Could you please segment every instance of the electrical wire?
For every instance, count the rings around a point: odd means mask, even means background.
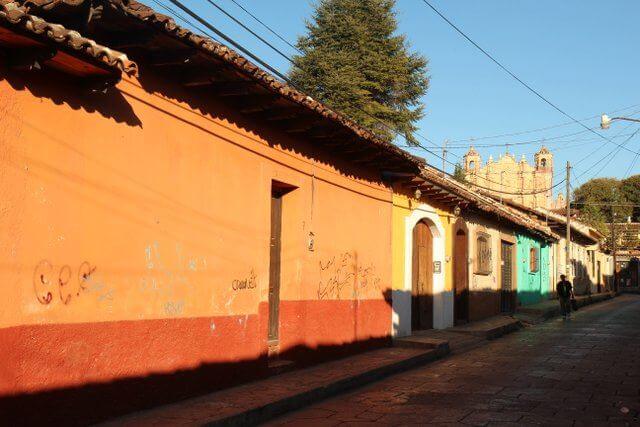
[[[484,49],[466,34],[457,26],[445,16],[427,0],[422,0],[422,2],[432,10],[457,32],[486,56],[500,68],[523,86],[541,100],[566,117],[588,131],[598,136],[606,141],[634,154],[640,154],[638,152],[631,150],[611,140],[578,120],[552,102],[531,86],[520,78],[504,65]]]
[[[235,0],[229,0],[233,3],[247,14],[279,39],[286,44],[297,51],[298,53],[303,54],[303,52],[279,34],[268,25],[256,16],[249,11]]]
[[[620,148],[615,148],[589,168],[577,176],[581,177],[585,174],[591,169],[593,168],[603,161],[608,158],[608,159],[603,165],[596,173],[592,174],[592,176],[598,176],[602,171],[620,151]],[[634,132],[622,143],[623,145],[627,143],[636,136],[637,133],[640,132],[640,128],[639,128]]]
[[[240,44],[233,40],[214,26],[202,18],[178,0],[168,0],[182,10],[194,19],[219,36],[236,48],[275,74],[285,82],[295,88],[299,90],[285,75],[274,68]],[[409,143],[407,137],[386,123],[356,106],[351,106],[370,116],[396,135],[402,137]],[[456,164],[446,160],[428,148],[419,143],[415,143],[415,146],[455,166]],[[441,148],[427,138],[419,134],[415,134],[422,139],[432,144],[437,148]],[[530,193],[535,194],[546,192],[556,187],[555,186],[550,188]],[[502,185],[482,176],[476,175],[490,183]],[[528,195],[521,192],[515,193],[504,192],[504,194],[523,195]],[[501,192],[489,188],[476,185],[477,187],[482,188],[496,192]],[[234,21],[246,29],[245,25],[240,23],[236,18]],[[212,1],[207,0],[211,5],[215,5]],[[290,61],[296,66],[293,60],[289,58]],[[443,171],[442,172],[452,177],[453,176]],[[252,31],[253,36],[259,37]],[[260,41],[265,41],[260,36]],[[556,186],[564,182],[564,180],[559,183]],[[269,43],[269,47],[274,48]]]
[[[271,48],[277,51],[281,55],[286,57],[292,65],[300,69],[301,69],[292,59],[288,57],[282,52],[278,50],[272,45],[264,40],[261,36],[257,35],[254,31],[250,29],[243,23],[216,4],[211,0],[205,0],[210,4],[223,13],[232,20],[257,38]],[[383,121],[376,117],[357,107],[352,105],[353,108],[355,108],[371,117],[384,126],[393,133],[406,139],[406,137]],[[432,155],[450,164],[455,166],[456,164],[445,159],[428,148],[418,143],[408,145],[412,148],[419,148]],[[441,148],[434,143],[434,142],[423,136],[417,133],[416,134],[417,136],[433,145],[436,148]],[[487,182],[503,186],[504,185],[481,176],[475,175]],[[563,137],[574,135],[580,133],[584,133],[584,131],[560,136]],[[277,34],[274,30],[267,26],[270,31]],[[540,192],[548,191],[551,189],[540,190]],[[506,186],[508,187],[517,189],[519,187]],[[257,19],[253,14],[252,16]],[[518,194],[522,194],[520,191]]]
[[[208,3],[214,7],[226,16],[262,42],[281,56],[295,66],[293,59],[291,58],[279,49],[272,44],[243,23],[212,0],[204,0]]]
[[[158,0],[151,0],[152,2],[161,7],[167,11],[172,15],[176,17],[183,22],[188,26],[196,30],[201,32],[201,33],[206,35],[206,31],[202,29],[202,27],[195,25],[174,9]],[[220,43],[220,41],[210,34],[207,34],[211,38],[218,43]]]
[[[491,139],[495,139],[507,137],[518,136],[526,134],[539,132],[547,130],[571,125],[575,125],[575,121],[569,121],[562,123],[539,128],[523,131],[519,131],[510,133],[506,133],[495,135],[479,137],[472,137],[465,139],[451,140],[450,143],[467,142],[473,142],[481,140]],[[616,114],[626,110],[640,106],[640,104],[635,104],[630,106],[610,111],[609,114]],[[580,120],[582,122],[588,121],[600,117],[600,114],[598,114],[593,116],[587,117]]]

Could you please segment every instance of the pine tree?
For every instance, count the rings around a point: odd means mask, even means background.
[[[464,184],[468,184],[468,183],[464,169],[460,163],[456,163],[454,169],[454,171],[453,178],[458,181]]]
[[[392,129],[405,136],[410,142],[415,143],[416,122],[424,115],[420,99],[428,90],[427,60],[419,54],[410,52],[405,36],[396,34],[397,22],[394,8],[396,0],[319,0],[311,20],[306,23],[307,34],[298,39],[297,46],[302,54],[294,57],[295,66],[289,74],[294,84],[332,108],[343,113],[386,140],[392,140],[396,135]]]

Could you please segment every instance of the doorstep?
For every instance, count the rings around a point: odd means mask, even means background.
[[[448,329],[449,331],[471,335],[491,340],[516,331],[522,327],[521,321],[511,316],[499,315],[485,319],[468,323],[468,324],[453,327]]]
[[[384,348],[298,370],[276,375],[267,379],[227,389],[199,397],[137,413],[108,421],[101,425],[125,426],[158,425],[245,425],[263,422],[290,411],[295,410],[317,401],[364,385],[402,371],[416,367],[446,356],[449,352],[448,346],[441,345],[433,348],[400,348],[396,347]]]
[[[522,326],[520,321],[510,316],[495,316],[483,320],[471,322],[464,325],[443,329],[436,329],[413,331],[412,335],[394,339],[394,346],[405,348],[435,348],[446,347],[452,354],[460,353],[484,344],[488,340],[494,339],[518,330]]]

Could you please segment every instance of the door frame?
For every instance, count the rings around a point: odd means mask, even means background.
[[[433,328],[433,280],[434,275],[433,248],[433,236],[428,221],[422,220],[415,225],[413,232],[412,275],[412,304],[411,315],[412,331],[425,330]],[[427,243],[424,247],[428,254],[425,260],[421,260],[420,254],[415,252],[419,245],[415,238],[418,237],[423,229]],[[419,272],[424,268],[426,269],[425,282],[426,289],[419,289],[421,273]],[[429,310],[424,310],[423,303],[424,300],[429,300],[427,304]],[[423,268],[422,261],[426,261]],[[417,308],[417,312],[413,310]]]
[[[453,312],[452,291],[445,291],[445,273],[446,269],[445,256],[445,230],[441,220],[435,209],[427,204],[421,203],[405,218],[404,239],[404,269],[403,288],[394,290],[392,294],[392,304],[393,308],[392,319],[392,326],[393,336],[406,336],[411,334],[411,306],[413,243],[413,229],[418,222],[424,220],[429,226],[433,239],[433,262],[440,262],[441,268],[441,273],[433,273],[433,291],[434,295],[433,304],[434,317],[433,322],[434,329],[442,329],[453,326]]]
[[[279,351],[280,337],[280,322],[281,290],[282,281],[281,277],[282,253],[282,245],[283,227],[282,218],[284,210],[284,203],[286,195],[299,187],[277,180],[272,179],[270,189],[269,256],[269,279],[267,285],[267,332],[266,341],[268,349],[268,354],[270,357],[275,356]],[[271,245],[274,234],[274,200],[278,200],[277,247],[275,253]],[[272,288],[274,288],[274,295],[272,296]]]
[[[452,281],[451,279],[452,286],[454,310],[454,323],[460,319],[456,319],[456,269],[461,264],[465,264],[465,286],[467,294],[466,297],[466,315],[463,320],[468,323],[469,319],[470,305],[469,272],[469,248],[470,242],[469,229],[464,218],[458,217],[452,229],[452,257],[451,255],[452,263]],[[456,255],[457,251],[457,233],[460,231],[464,231],[466,238],[466,253],[464,259],[462,260],[457,259]]]
[[[512,235],[501,232],[498,250],[499,257],[499,261],[497,274],[498,278],[497,301],[497,313],[501,313],[502,277],[502,243],[503,241],[511,244],[511,259],[512,263],[511,268],[512,294],[512,299],[511,304],[514,311],[517,309],[517,295],[518,281],[517,274],[518,270],[517,255],[517,239],[515,235]]]

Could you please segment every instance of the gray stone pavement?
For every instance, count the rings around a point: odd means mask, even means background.
[[[640,295],[623,295],[615,299],[581,309],[569,320],[555,319],[526,329],[465,353],[396,375],[358,390],[329,399],[271,421],[270,425],[414,425],[476,425],[507,426],[546,425],[571,426],[640,425]]]

